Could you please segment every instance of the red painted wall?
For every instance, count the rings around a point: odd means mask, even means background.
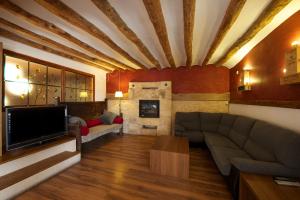
[[[248,54],[240,63],[230,70],[230,92],[232,100],[287,100],[295,101],[300,100],[300,84],[296,85],[280,85],[280,79],[283,75],[285,52],[291,48],[291,43],[296,40],[300,41],[300,11],[298,11],[270,34],[253,49]],[[251,91],[239,92],[237,90],[242,73],[236,74],[236,71],[242,72],[243,67],[248,64],[254,68],[251,72],[251,77],[252,77],[259,82],[253,84]]]
[[[120,88],[124,93],[128,92],[128,88],[129,82],[140,82],[163,81],[172,81],[172,93],[222,93],[229,92],[229,70],[224,67],[207,66],[205,67],[195,66],[191,68],[181,67],[175,69],[173,68],[168,68],[160,70],[154,69],[147,70],[125,71],[120,71]],[[115,71],[107,74],[106,81],[107,93],[113,93],[117,90],[119,90],[119,71]]]

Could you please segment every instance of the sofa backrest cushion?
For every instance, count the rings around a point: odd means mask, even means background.
[[[195,131],[199,131],[201,130],[200,121],[200,113],[198,112],[177,112],[175,118],[175,123],[182,126],[187,130]]]
[[[202,113],[200,114],[201,122],[201,129],[202,131],[213,132],[217,132],[222,115],[222,113]]]
[[[274,149],[277,148],[280,143],[278,143],[278,136],[276,133],[276,131],[278,127],[272,125],[266,122],[260,121],[256,121],[249,135],[249,137],[244,147],[244,150],[255,159],[258,160],[265,161],[269,162],[276,161],[276,159]]]
[[[290,168],[300,169],[300,135],[292,131],[261,121],[256,121],[250,133],[249,138],[246,143],[244,148],[246,152],[254,158],[258,160],[273,162],[271,161],[277,161],[286,166]]]
[[[235,115],[224,113],[221,118],[220,123],[218,129],[218,133],[219,133],[225,136],[229,136],[228,135],[237,117],[236,115]]]
[[[279,136],[278,139],[278,145],[275,149],[275,155],[278,161],[284,165],[290,168],[299,169],[300,171],[300,133],[296,133],[292,131],[286,129],[280,128],[278,128],[274,134],[275,136],[275,134]]]
[[[244,145],[249,135],[251,128],[252,128],[255,121],[254,119],[242,116],[238,116],[233,125],[232,128],[229,133],[229,138],[240,147],[243,148]]]

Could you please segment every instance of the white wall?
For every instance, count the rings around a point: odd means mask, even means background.
[[[90,66],[77,62],[68,59],[40,50],[24,45],[2,37],[0,37],[0,42],[3,42],[4,49],[7,49],[13,51],[36,58],[57,64],[70,68],[95,75],[95,100],[98,101],[103,101],[106,97],[106,72],[100,69]]]
[[[229,107],[229,113],[234,114],[242,115],[262,120],[275,124],[279,126],[284,127],[297,132],[300,133],[300,109],[284,108],[277,107],[261,106],[252,105],[234,104],[230,104]]]

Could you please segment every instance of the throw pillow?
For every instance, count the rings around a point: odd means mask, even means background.
[[[87,126],[86,122],[82,118],[75,116],[69,116],[68,119],[68,123],[73,124],[79,123],[80,126]]]
[[[122,117],[119,116],[115,117],[115,119],[113,121],[114,124],[122,124],[124,120],[123,119]]]
[[[86,123],[88,128],[103,124],[103,122],[99,119],[89,119],[91,120],[87,120]]]
[[[80,129],[82,137],[83,136],[84,136],[88,135],[89,131],[89,128],[86,126],[82,126]]]
[[[116,114],[112,112],[104,111],[103,115],[100,116],[100,119],[105,123],[103,124],[107,124],[109,125],[113,124],[114,119],[117,117],[117,114]]]

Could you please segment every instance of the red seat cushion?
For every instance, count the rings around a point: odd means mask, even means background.
[[[89,131],[89,128],[86,126],[82,126],[80,129],[82,137],[83,136],[84,136],[88,135]]]
[[[97,119],[99,118],[95,119],[91,119],[86,121],[87,125],[88,128],[103,124],[104,123],[100,120],[102,119]]]
[[[122,124],[124,120],[123,119],[122,117],[118,116],[117,117],[116,116],[113,122],[113,123],[118,124]]]

